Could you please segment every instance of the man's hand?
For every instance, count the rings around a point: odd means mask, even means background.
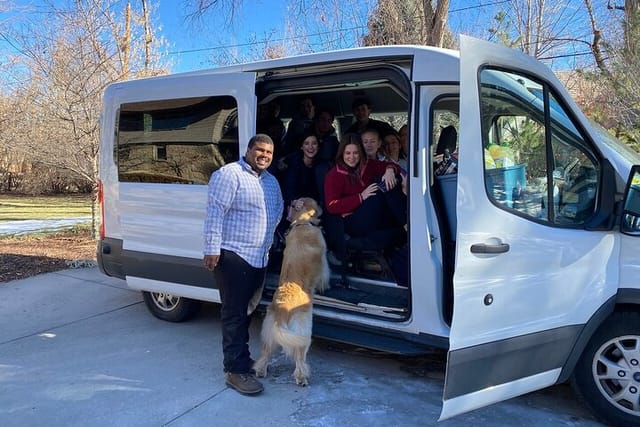
[[[214,270],[218,263],[219,257],[219,255],[205,255],[204,258],[204,264],[207,270],[212,271]]]

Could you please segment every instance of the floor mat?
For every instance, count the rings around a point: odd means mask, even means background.
[[[359,303],[374,305],[383,307],[402,308],[409,306],[408,305],[407,297],[374,294],[365,292],[355,288],[332,287],[321,294],[321,295],[354,304],[361,304]]]

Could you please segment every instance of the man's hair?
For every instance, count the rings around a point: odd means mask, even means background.
[[[321,114],[325,113],[329,115],[332,122],[335,118],[335,116],[333,112],[330,108],[324,106],[316,110],[316,120]]]
[[[248,148],[252,148],[256,143],[266,143],[272,145],[274,145],[274,143],[270,136],[269,136],[265,134],[257,134],[250,139],[248,144]]]
[[[366,105],[370,108],[371,107],[371,103],[369,99],[365,97],[357,97],[352,103],[352,110],[361,105]]]

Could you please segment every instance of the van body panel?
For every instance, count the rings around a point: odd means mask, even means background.
[[[620,241],[619,233],[555,227],[521,217],[490,201],[485,187],[483,146],[477,135],[482,135],[479,98],[479,69],[488,64],[506,69],[520,69],[543,77],[561,86],[546,67],[524,54],[517,54],[510,49],[462,36],[461,49],[460,153],[456,212],[457,216],[456,265],[454,277],[454,308],[450,339],[450,349],[445,388],[445,406],[450,388],[455,388],[459,378],[453,368],[461,363],[474,365],[466,356],[482,358],[481,352],[465,351],[479,346],[520,341],[522,336],[583,325],[618,290]],[[488,372],[483,389],[486,396],[496,393],[503,398],[511,392],[513,397],[553,383],[558,376],[540,374],[562,368],[565,360],[554,358],[552,365],[539,366],[540,372],[533,372],[530,365],[524,366],[521,375],[516,371],[511,373],[512,378],[525,377],[529,379],[511,381],[497,372]],[[471,253],[471,247],[476,244],[508,245],[505,253]],[[552,353],[569,355],[566,349],[573,348],[573,342],[551,340],[548,347],[557,347]],[[467,389],[465,395],[455,398],[473,401],[475,390]],[[454,415],[454,410],[447,409],[447,416]],[[575,116],[582,117],[576,107]]]
[[[620,283],[619,285],[621,289],[626,288],[640,290],[640,263],[638,263],[638,237],[621,234],[620,237],[621,244],[620,257]]]

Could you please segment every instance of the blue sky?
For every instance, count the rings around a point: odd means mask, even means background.
[[[211,56],[221,52],[218,46],[244,45],[254,40],[262,40],[270,36],[274,38],[286,37],[285,31],[290,0],[245,0],[234,21],[234,26],[231,31],[221,31],[225,23],[219,13],[208,13],[202,27],[198,28],[186,20],[186,11],[181,0],[150,0],[156,2],[156,16],[162,28],[161,33],[169,44],[170,57],[173,62],[173,71],[178,72],[212,67]],[[477,27],[487,28],[502,0],[451,0],[448,24],[454,33],[467,32]],[[241,46],[237,49],[242,49],[247,47]]]
[[[241,6],[237,11],[233,26],[229,27],[224,15],[218,11],[209,12],[200,23],[194,23],[187,20],[187,11],[184,6],[185,0],[147,0],[154,11],[154,24],[161,27],[155,34],[164,37],[167,43],[167,50],[171,64],[171,71],[176,72],[187,71],[213,67],[222,63],[220,55],[225,52],[222,46],[236,46],[234,54],[238,54],[241,61],[247,61],[246,54],[251,49],[248,45],[255,41],[272,40],[281,40],[286,38],[287,18],[293,15],[295,20],[300,11],[289,11],[288,7],[294,0],[240,0]],[[448,19],[447,24],[454,34],[464,33],[488,39],[487,29],[493,24],[493,18],[500,9],[506,7],[509,0],[450,0]],[[47,0],[8,0],[3,5],[43,7]],[[359,0],[359,4],[375,4],[377,0]],[[333,2],[339,0],[325,0],[329,11]],[[139,10],[140,6],[138,0],[132,0],[134,7]],[[581,0],[569,0],[571,1],[584,7]],[[260,49],[253,46],[254,58]],[[48,0],[61,3],[71,0]],[[364,21],[353,25],[364,25]],[[600,3],[596,2],[599,7],[605,7]],[[342,23],[343,28],[350,23]],[[126,0],[120,0],[123,6]],[[7,17],[6,13],[0,20]],[[191,4],[196,0],[189,0]]]

